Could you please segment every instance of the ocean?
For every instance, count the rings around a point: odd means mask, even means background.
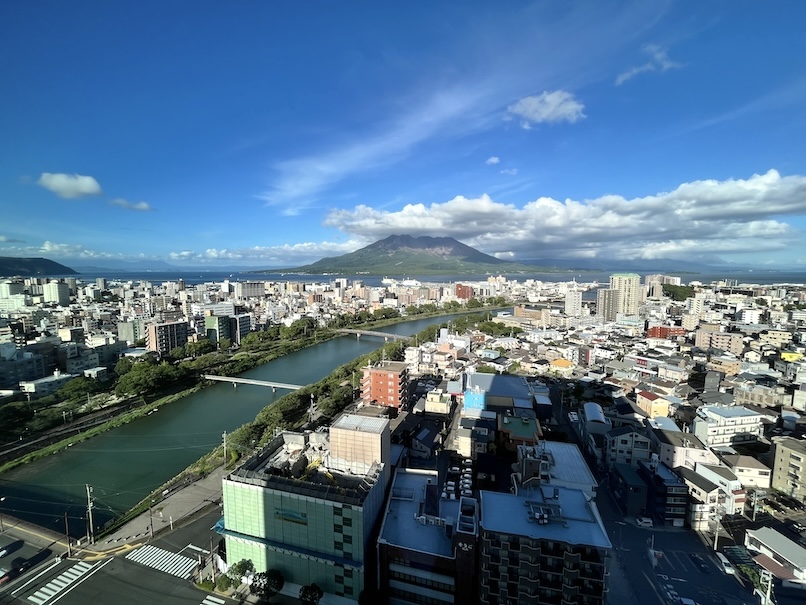
[[[104,272],[82,273],[74,276],[81,282],[94,283],[97,278],[104,278],[110,281],[147,281],[156,285],[164,282],[184,280],[188,284],[230,281],[281,281],[330,282],[342,276],[352,281],[360,281],[370,286],[380,286],[383,276],[355,275],[305,275],[289,273],[265,273],[221,271],[180,270],[174,271],[122,271],[110,269]],[[695,281],[706,284],[722,280],[735,280],[740,284],[797,284],[806,285],[806,272],[756,270],[752,271],[735,271],[727,270],[723,272],[693,273],[679,273],[683,285]],[[501,274],[508,279],[523,282],[530,279],[547,282],[576,281],[582,283],[596,282],[606,285],[612,272],[590,272],[562,271],[564,272]],[[485,281],[490,275],[429,275],[425,276],[403,274],[387,276],[398,280],[415,279],[424,283],[448,283],[478,281]],[[643,276],[651,272],[636,272]],[[671,276],[676,273],[664,273]]]

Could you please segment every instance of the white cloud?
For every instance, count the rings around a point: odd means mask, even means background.
[[[55,173],[42,173],[37,184],[51,191],[60,197],[67,199],[72,199],[81,197],[101,194],[102,190],[96,179],[91,176],[87,176],[75,174]]]
[[[521,259],[558,256],[575,257],[610,256],[624,258],[693,257],[705,254],[737,254],[752,251],[780,250],[798,245],[799,232],[781,217],[806,215],[806,176],[782,176],[775,170],[746,179],[704,180],[681,184],[675,190],[633,199],[611,194],[583,202],[569,199],[561,201],[543,196],[520,207],[495,201],[485,194],[477,198],[458,197],[443,203],[407,205],[396,211],[383,211],[363,205],[331,212],[324,223],[363,240],[373,241],[394,234],[450,236],[490,254],[512,254]]]
[[[110,205],[117,206],[126,209],[138,211],[150,211],[154,209],[146,202],[142,201],[134,203],[130,202],[123,198],[116,198],[109,201]]]
[[[171,260],[177,261],[206,263],[224,260],[229,261],[241,261],[286,267],[286,268],[308,264],[327,256],[336,256],[351,252],[370,243],[372,240],[358,239],[353,239],[345,242],[325,242],[317,243],[311,242],[273,246],[257,246],[233,249],[222,249],[210,248],[203,251],[184,250],[179,252],[171,252],[169,256]]]
[[[531,130],[532,124],[566,122],[574,123],[586,117],[584,113],[584,106],[572,93],[562,90],[546,91],[539,95],[525,97],[508,107],[507,111],[511,114],[522,118],[521,125],[524,129]]]
[[[112,253],[95,251],[80,244],[72,244],[47,241],[40,245],[16,246],[3,247],[4,254],[23,257],[36,257],[43,256],[53,259],[120,259],[123,255]],[[6,240],[12,242],[25,243],[18,240]]]
[[[509,169],[504,169],[500,170],[500,173],[503,174],[507,175],[511,175],[513,176],[518,174],[518,169],[516,168],[507,168]]]
[[[0,243],[25,243],[24,240],[15,239],[5,235],[0,235]]]
[[[642,73],[653,72],[664,72],[673,69],[679,69],[683,64],[670,60],[665,49],[656,45],[648,45],[643,48],[644,52],[650,56],[649,61],[638,66],[633,67],[618,75],[614,83],[618,86],[638,75]]]
[[[496,156],[491,156],[491,157],[487,159],[485,163],[488,165],[496,165],[500,163],[500,158]]]

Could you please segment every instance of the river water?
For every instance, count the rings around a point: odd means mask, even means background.
[[[153,490],[221,443],[224,431],[231,431],[254,418],[261,409],[284,395],[286,391],[251,385],[239,385],[236,390],[230,383],[219,383],[161,408],[156,412],[71,447],[45,459],[20,467],[0,476],[0,497],[5,497],[0,511],[57,531],[64,531],[64,514],[68,515],[71,536],[86,535],[87,485],[91,486],[94,502],[93,525],[97,528],[134,506]],[[383,343],[381,338],[344,336],[285,356],[242,374],[243,377],[304,385],[317,382],[339,366],[380,347]],[[412,336],[429,325],[448,321],[455,315],[410,321],[382,328],[386,332]]]

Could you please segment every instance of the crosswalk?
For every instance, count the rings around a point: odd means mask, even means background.
[[[226,601],[222,599],[215,597],[211,595],[207,595],[200,605],[225,605]]]
[[[42,605],[79,579],[92,569],[94,566],[82,561],[77,563],[26,598],[37,605]]]
[[[188,579],[199,562],[195,559],[164,550],[151,545],[145,545],[127,554],[125,558],[154,569],[165,572],[183,579]]]

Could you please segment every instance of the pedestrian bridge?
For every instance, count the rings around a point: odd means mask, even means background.
[[[278,382],[252,379],[236,377],[232,377],[212,375],[203,375],[203,379],[214,381],[229,382],[233,384],[233,387],[237,387],[238,384],[247,384],[260,386],[271,387],[275,393],[277,389],[296,390],[302,389],[304,385],[300,385]]]
[[[412,337],[409,336],[399,335],[379,331],[350,329],[336,329],[335,332],[345,334],[355,334],[358,339],[363,335],[380,337],[389,340],[406,340]]]

